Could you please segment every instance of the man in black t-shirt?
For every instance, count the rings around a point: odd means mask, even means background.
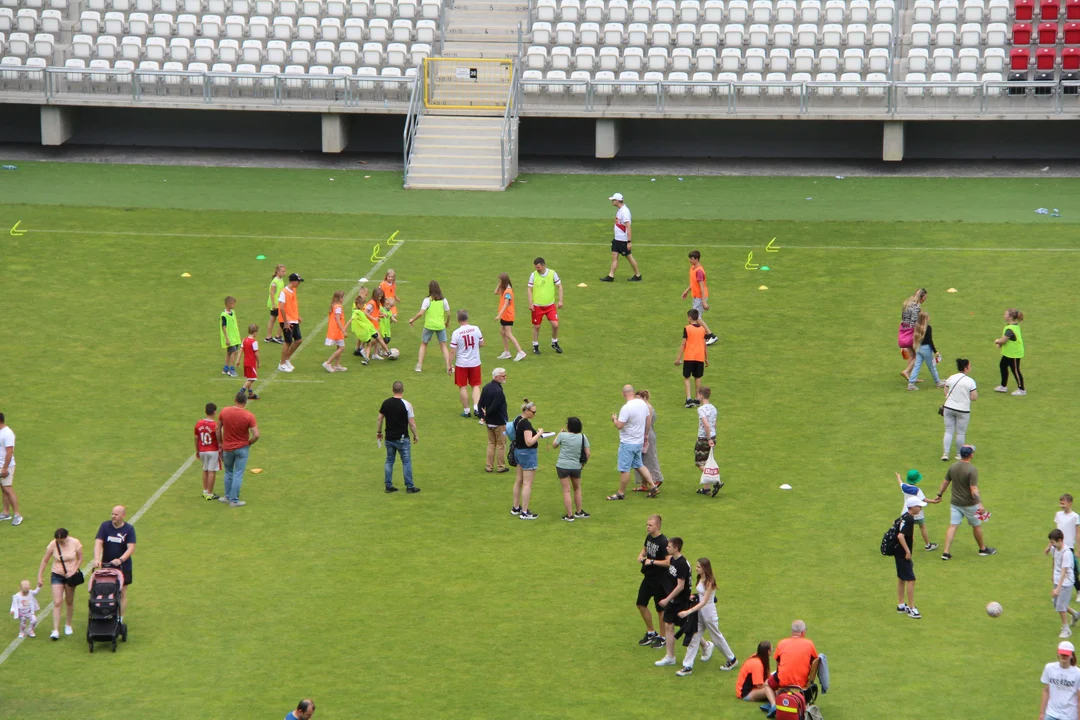
[[[384,440],[383,433],[384,420],[386,425],[385,441],[386,449],[385,478],[385,492],[390,493],[397,492],[398,488],[393,485],[392,479],[395,456],[400,453],[406,492],[410,494],[419,493],[420,489],[413,484],[409,431],[412,431],[412,442],[418,442],[416,424],[412,405],[403,398],[403,382],[395,381],[392,387],[393,396],[383,401],[377,419],[377,439],[381,444]]]
[[[106,521],[101,524],[95,538],[93,568],[99,568],[105,565],[120,568],[124,581],[121,593],[120,621],[123,622],[127,604],[130,586],[133,582],[132,556],[136,548],[136,536],[134,527],[125,521],[126,507],[117,505],[112,509],[110,521]]]
[[[660,515],[651,515],[647,523],[647,536],[638,558],[643,576],[639,589],[636,603],[647,629],[646,635],[639,641],[639,645],[660,648],[665,646],[665,636],[654,631],[651,612],[648,607],[650,599],[654,602],[658,615],[658,621],[663,632],[664,626],[660,601],[668,595],[670,589],[668,585],[668,540],[661,532],[662,519]]]
[[[668,542],[669,578],[668,583],[669,593],[658,603],[663,610],[662,621],[666,638],[666,656],[655,664],[659,666],[672,665],[676,663],[675,655],[674,624],[682,624],[677,614],[690,606],[691,584],[691,570],[688,562],[681,552],[683,541],[678,537],[671,537]]]
[[[914,495],[908,495],[905,501],[905,513],[901,516],[898,531],[898,545],[894,556],[898,581],[897,586],[897,595],[898,599],[897,612],[906,614],[913,619],[921,619],[921,615],[914,603],[914,590],[916,578],[914,571],[912,559],[912,549],[914,545],[914,532],[915,522],[913,515],[918,513],[922,508],[927,506],[927,502]],[[907,602],[903,601],[906,589]]]

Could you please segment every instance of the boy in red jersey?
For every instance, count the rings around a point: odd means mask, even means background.
[[[194,429],[196,452],[202,466],[203,498],[207,500],[215,500],[221,497],[213,493],[217,472],[220,468],[220,449],[217,436],[217,424],[214,417],[218,407],[213,403],[207,403],[205,407],[206,417],[197,422]]]
[[[242,342],[243,364],[245,382],[242,389],[247,392],[248,399],[258,400],[259,396],[252,391],[253,382],[259,377],[257,371],[260,364],[259,355],[259,347],[257,339],[258,324],[248,324],[248,337]]]

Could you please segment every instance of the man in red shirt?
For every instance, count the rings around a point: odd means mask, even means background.
[[[207,403],[205,407],[205,417],[196,423],[194,430],[196,453],[202,467],[203,490],[202,495],[205,500],[220,500],[220,496],[213,493],[217,473],[220,469],[220,446],[218,440],[218,426],[214,419],[217,408],[215,403]]]
[[[233,406],[222,409],[219,415],[218,440],[223,451],[223,459],[225,470],[225,497],[220,500],[226,502],[232,507],[241,507],[247,504],[239,499],[243,479],[242,476],[247,463],[250,446],[259,440],[259,433],[255,417],[246,407],[247,399],[246,392],[242,390],[236,394]]]

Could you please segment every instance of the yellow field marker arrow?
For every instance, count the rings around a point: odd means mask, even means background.
[[[379,256],[380,244],[376,244],[373,249],[370,259],[372,263],[378,262],[386,258]]]
[[[26,234],[26,230],[20,230],[19,227],[21,225],[21,221],[17,221],[14,226],[10,229],[9,234],[16,237],[21,236]]]
[[[394,242],[400,231],[398,230],[393,233],[387,241],[388,246],[392,246],[400,243],[401,241]]]
[[[756,263],[752,263],[753,257],[753,251],[750,251],[747,258],[744,268],[748,270],[754,270],[760,266]]]
[[[768,244],[766,248],[766,252],[779,252],[779,249],[773,249],[772,246],[776,239],[775,236]]]

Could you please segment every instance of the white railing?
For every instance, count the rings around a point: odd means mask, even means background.
[[[508,93],[500,138],[501,177],[503,189],[516,178],[516,172],[518,149],[518,132],[519,100],[518,96],[519,84],[519,63],[515,62],[512,67],[511,81]]]
[[[403,135],[403,183],[407,182],[408,172],[419,122],[424,106],[422,100],[423,95],[421,83],[417,82],[413,85],[411,98],[406,116],[406,120]]]

